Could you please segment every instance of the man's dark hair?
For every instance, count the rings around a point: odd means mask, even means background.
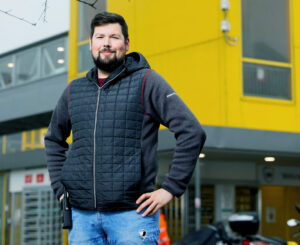
[[[122,33],[125,39],[125,41],[128,40],[128,27],[123,17],[115,13],[105,12],[101,12],[97,14],[96,14],[92,20],[91,23],[91,31],[90,35],[91,39],[94,33],[94,30],[96,26],[100,26],[106,24],[118,23],[121,25]]]

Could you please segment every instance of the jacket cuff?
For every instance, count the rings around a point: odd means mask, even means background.
[[[165,183],[163,183],[161,188],[169,192],[174,196],[176,197],[180,197],[184,192],[184,190],[179,190],[181,189],[176,188]]]

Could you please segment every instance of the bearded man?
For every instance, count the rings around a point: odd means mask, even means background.
[[[73,225],[69,232],[69,244],[94,244],[157,244],[159,233],[159,209],[168,203],[173,197],[182,195],[190,181],[196,161],[205,141],[205,134],[196,118],[170,86],[158,73],[152,70],[142,54],[135,52],[126,54],[129,49],[128,27],[123,17],[113,13],[104,12],[96,15],[91,22],[90,49],[95,65],[85,76],[72,81],[63,93],[53,113],[45,141],[48,168],[51,180],[51,185],[57,197],[61,201],[68,197],[71,208]],[[158,168],[156,155],[159,127],[161,123],[168,128],[176,135],[176,144],[172,166],[161,187],[155,191],[155,180]],[[68,145],[66,141],[72,129],[73,135],[73,144],[67,156]]]

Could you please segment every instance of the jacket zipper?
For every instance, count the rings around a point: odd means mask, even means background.
[[[93,164],[93,180],[94,202],[94,206],[95,210],[97,208],[96,189],[96,130],[98,115],[99,104],[100,100],[101,90],[104,86],[106,86],[112,81],[120,75],[125,69],[124,67],[124,69],[114,77],[107,82],[101,87],[97,86],[99,85],[97,83],[96,85],[98,89],[97,94],[98,92],[97,98],[97,102],[95,115],[94,128],[94,147]]]
[[[101,89],[102,88],[98,87],[97,103],[96,108],[95,118],[94,133],[94,148],[93,165],[93,176],[94,192],[94,206],[96,209],[96,169],[95,165],[96,157],[96,128],[97,124],[98,110],[100,97]]]

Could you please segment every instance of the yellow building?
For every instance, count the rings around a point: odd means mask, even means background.
[[[296,88],[300,81],[298,60],[300,60],[300,18],[297,14],[300,10],[300,2],[295,0],[256,0],[204,1],[193,0],[184,2],[176,0],[109,0],[96,2],[97,9],[71,1],[70,55],[69,80],[85,74],[89,58],[88,43],[88,25],[90,20],[97,11],[105,10],[123,15],[128,23],[131,51],[138,51],[144,54],[153,69],[161,73],[192,110],[203,125],[208,135],[204,151],[206,157],[200,160],[201,186],[201,200],[197,199],[197,180],[193,180],[187,194],[179,201],[172,203],[166,211],[175,240],[197,226],[196,215],[199,201],[202,201],[202,224],[227,217],[231,212],[254,210],[260,213],[262,234],[291,238],[292,231],[286,227],[286,220],[297,215],[293,204],[300,201],[299,195],[300,165],[300,106],[297,102],[300,98],[300,90]],[[172,137],[166,130],[161,130],[160,137],[164,142],[159,146],[161,171],[158,180],[165,174],[171,161],[173,144]],[[182,212],[176,212],[184,205],[189,208]],[[190,227],[183,227],[185,222]]]
[[[300,2],[296,0],[190,0],[186,1],[172,0],[85,0],[89,3],[95,2],[94,8],[79,1],[70,0],[70,9],[71,17],[68,38],[68,73],[66,67],[60,78],[66,83],[77,77],[84,76],[93,65],[89,49],[89,26],[91,18],[99,11],[107,11],[119,13],[126,19],[129,29],[130,51],[140,51],[148,60],[152,68],[158,72],[167,80],[198,118],[207,133],[207,140],[203,152],[196,167],[195,174],[186,193],[179,199],[174,199],[164,210],[168,223],[168,229],[172,242],[180,239],[186,234],[203,225],[220,220],[226,220],[231,213],[242,211],[255,211],[259,213],[261,221],[261,233],[265,235],[276,236],[292,240],[292,234],[297,231],[286,226],[286,219],[299,217],[294,207],[300,200],[300,111],[300,91],[298,87],[300,83],[300,32]],[[46,175],[46,163],[42,160],[43,136],[51,113],[47,110],[35,117],[30,118],[30,123],[39,121],[33,129],[18,134],[18,158],[8,154],[10,142],[15,135],[9,135],[11,120],[0,124],[0,148],[2,152],[0,159],[0,199],[2,244],[8,239],[10,245],[24,230],[25,223],[12,224],[17,215],[15,205],[20,212],[25,194],[23,190],[10,194],[9,186],[13,179],[18,179],[18,172],[11,174],[14,170],[24,169],[22,176],[34,178],[42,173]],[[157,179],[158,185],[162,181],[172,161],[172,150],[175,144],[173,135],[163,127],[159,134],[159,175]],[[61,83],[51,87],[61,90],[66,84]],[[45,183],[50,196],[49,179]],[[60,243],[61,233],[57,233],[56,240]],[[53,216],[58,223],[58,211]],[[12,167],[10,162],[21,160]],[[15,121],[18,126],[25,121]],[[51,196],[49,200],[56,199]]]

